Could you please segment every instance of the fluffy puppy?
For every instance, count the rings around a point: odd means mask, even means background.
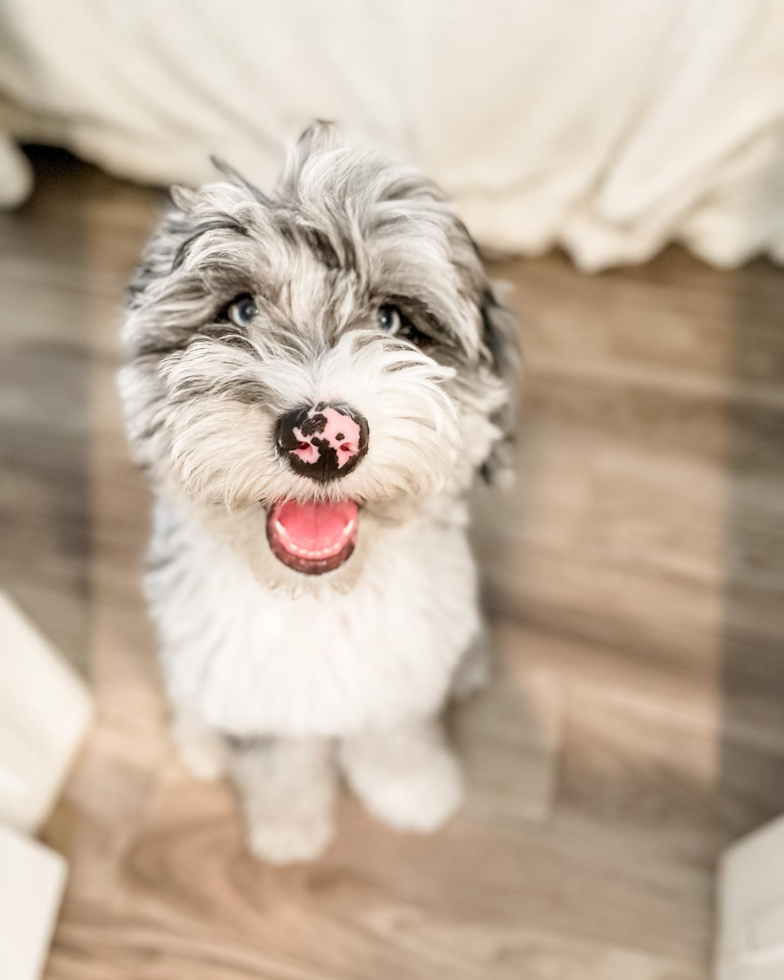
[[[156,496],[154,532],[145,586],[160,639],[163,674],[174,711],[174,733],[184,762],[201,778],[230,774],[242,793],[252,851],[276,863],[314,858],[330,842],[338,771],[374,815],[397,829],[432,832],[456,811],[463,793],[459,765],[445,742],[438,715],[454,687],[476,677],[480,627],[475,570],[466,540],[468,490],[478,472],[490,480],[502,464],[510,417],[510,374],[515,362],[514,323],[495,299],[471,237],[436,188],[417,173],[345,144],[332,124],[316,123],[299,139],[275,191],[268,196],[216,160],[225,179],[195,191],[174,189],[175,207],[152,236],[129,291],[120,384],[131,447]]]

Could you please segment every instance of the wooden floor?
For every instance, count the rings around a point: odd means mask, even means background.
[[[502,675],[490,693],[454,717],[455,735],[469,764],[470,798],[464,814],[432,840],[397,835],[373,823],[349,798],[341,804],[339,840],[318,865],[279,871],[263,866],[245,854],[234,800],[226,787],[195,784],[177,766],[167,737],[150,632],[138,593],[138,564],[148,522],[148,498],[123,446],[113,383],[117,310],[123,287],[154,212],[155,196],[40,152],[37,195],[21,212],[0,217],[0,581],[93,678],[99,721],[45,837],[72,858],[71,879],[45,980],[701,980],[709,975],[716,859],[726,843],[784,811],[784,275],[762,262],[735,273],[711,270],[675,248],[648,267],[583,278],[560,256],[508,264],[499,271],[515,283],[528,364],[517,489],[506,498],[480,494],[475,537]]]

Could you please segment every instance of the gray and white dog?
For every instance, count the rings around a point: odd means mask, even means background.
[[[161,644],[163,672],[174,710],[174,733],[185,764],[201,778],[230,774],[242,793],[252,851],[278,864],[315,857],[331,840],[338,771],[374,815],[398,829],[431,832],[453,814],[462,799],[461,769],[446,743],[438,716],[452,692],[477,678],[480,625],[475,571],[466,538],[468,492],[478,472],[490,478],[502,464],[511,418],[510,375],[515,362],[514,319],[496,300],[471,238],[437,189],[417,173],[345,144],[335,126],[316,122],[294,147],[276,191],[268,196],[216,161],[226,180],[194,190],[173,190],[174,207],[152,237],[130,288],[120,383],[131,446],[156,495],[155,526],[146,585]]]

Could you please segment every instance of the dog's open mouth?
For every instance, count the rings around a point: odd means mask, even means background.
[[[300,503],[290,500],[284,500],[276,503],[269,511],[267,521],[267,535],[273,552],[278,559],[292,569],[305,574],[316,575],[335,570],[348,560],[355,547],[358,523],[358,507],[354,501],[348,500],[338,502],[314,501]]]

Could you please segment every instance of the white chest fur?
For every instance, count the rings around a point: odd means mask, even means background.
[[[148,592],[161,637],[163,669],[169,693],[175,703],[197,712],[208,725],[236,735],[290,734],[338,736],[434,713],[443,702],[456,666],[479,628],[474,566],[462,528],[423,521],[383,532],[383,547],[370,548],[355,586],[345,593],[326,588],[297,597],[262,586],[232,549],[193,529],[180,527],[178,556],[148,577]]]

